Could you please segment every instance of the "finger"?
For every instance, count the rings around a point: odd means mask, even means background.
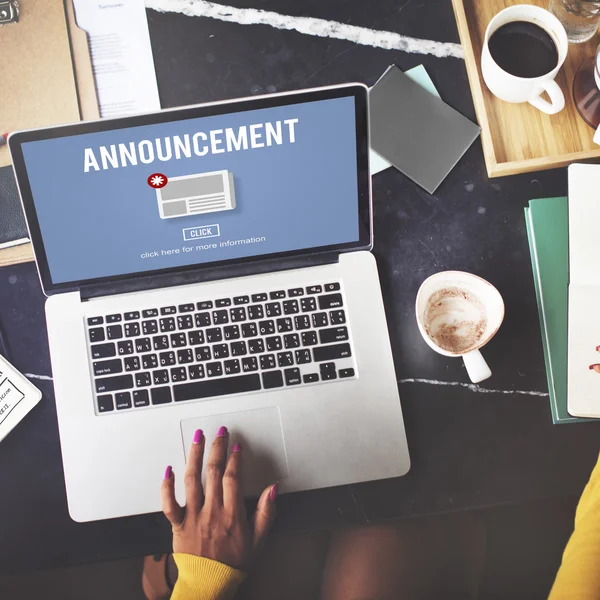
[[[186,508],[196,514],[200,511],[204,503],[204,494],[201,477],[202,473],[205,439],[202,430],[199,429],[195,431],[193,440],[189,451],[185,474]]]
[[[232,451],[229,457],[223,478],[223,505],[231,510],[236,510],[238,515],[245,520],[245,506],[243,496],[242,482],[243,454],[241,445],[237,442],[233,447]]]
[[[254,516],[254,528],[253,543],[254,549],[258,551],[263,547],[271,527],[276,515],[276,501],[278,493],[279,483],[275,484],[266,488],[261,495],[258,502],[256,512]]]
[[[175,493],[174,489],[175,479],[171,466],[168,466],[166,470],[164,478],[161,485],[161,497],[162,509],[165,515],[172,525],[174,527],[180,526],[183,521],[184,515],[184,510],[178,503],[175,497]]]
[[[223,502],[223,483],[222,483],[227,457],[227,452],[229,440],[229,435],[226,427],[223,426],[219,428],[217,435],[212,443],[206,467],[206,505],[210,507],[217,506],[221,506]]]

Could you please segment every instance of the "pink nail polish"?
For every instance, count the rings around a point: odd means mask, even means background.
[[[223,426],[221,426],[218,431],[217,433],[217,437],[223,437],[229,434],[228,433],[227,427]]]
[[[197,429],[199,430],[196,430],[194,435],[193,442],[195,444],[200,444],[203,438],[203,432],[201,429]]]
[[[270,491],[269,494],[269,498],[272,503],[276,502],[276,501],[278,494],[279,482],[278,482],[272,486]]]
[[[243,449],[242,448],[240,443],[236,443],[233,447],[232,452],[234,453],[239,452]]]
[[[170,479],[172,474],[172,466],[169,465],[166,469],[164,477],[165,480]]]

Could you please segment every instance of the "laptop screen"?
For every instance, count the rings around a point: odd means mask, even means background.
[[[21,142],[20,147],[32,206],[27,212],[30,227],[34,212],[52,285],[101,280],[180,268],[326,248],[356,246],[361,240],[359,203],[357,100],[354,88],[346,88],[346,95],[252,108],[246,102],[241,110],[232,110],[233,105],[220,105],[221,114],[190,116],[191,109],[172,112],[168,121],[136,124],[134,119],[113,121],[113,127],[79,132],[77,126],[62,128],[67,134]],[[21,192],[26,195],[20,178]]]

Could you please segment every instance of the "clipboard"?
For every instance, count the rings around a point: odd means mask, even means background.
[[[2,87],[2,99],[0,103],[0,133],[100,118],[87,33],[76,24],[73,0],[27,0],[20,3],[20,14],[18,22],[0,26],[0,80]],[[0,250],[0,266],[34,260],[31,243]],[[0,167],[10,165],[10,154],[5,144],[0,149]]]

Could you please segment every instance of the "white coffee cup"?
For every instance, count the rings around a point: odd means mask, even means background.
[[[434,274],[423,282],[418,292],[416,300],[416,317],[420,332],[427,344],[435,351],[445,356],[454,357],[462,356],[469,376],[474,384],[491,377],[491,372],[479,349],[489,342],[498,330],[504,318],[504,302],[499,292],[493,285],[481,278],[469,273],[457,271],[448,271]]]
[[[543,112],[550,114],[555,114],[561,111],[565,105],[565,100],[563,92],[554,80],[566,58],[568,50],[568,39],[566,31],[560,21],[550,12],[540,7],[526,4],[518,4],[504,9],[494,16],[487,28],[484,39],[481,65],[483,78],[490,91],[500,99],[510,103],[523,103],[528,102]],[[489,41],[491,37],[501,26],[516,21],[524,21],[533,23],[544,29],[552,38],[556,46],[558,54],[558,62],[554,69],[546,74],[533,78],[525,78],[512,75],[501,68],[492,58],[489,48]],[[549,95],[550,102],[540,96],[544,91]]]

